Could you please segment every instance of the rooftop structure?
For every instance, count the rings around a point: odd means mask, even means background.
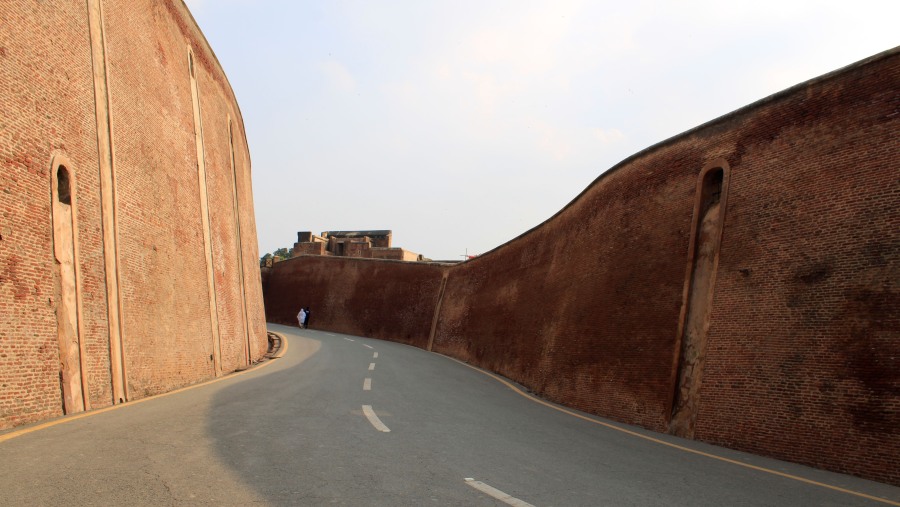
[[[400,248],[391,247],[392,235],[392,230],[360,230],[356,231],[325,231],[316,236],[309,231],[298,232],[298,242],[293,245],[292,254],[296,256],[301,255],[315,255],[412,261],[424,261],[429,260],[422,255]]]

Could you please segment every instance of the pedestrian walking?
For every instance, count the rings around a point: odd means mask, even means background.
[[[301,307],[301,308],[297,316],[299,328],[304,328],[304,324],[307,318],[307,314],[305,309]]]
[[[306,307],[304,311],[305,316],[303,322],[303,328],[307,328],[308,329],[310,314],[310,308]]]

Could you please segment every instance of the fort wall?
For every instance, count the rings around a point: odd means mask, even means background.
[[[273,265],[265,295],[268,320],[289,324],[302,301],[314,300],[312,327],[405,342],[457,358],[512,378],[547,399],[619,421],[739,449],[900,485],[900,179],[898,175],[898,84],[900,80],[900,51],[894,49],[833,73],[796,86],[640,152],[603,174],[568,206],[541,225],[490,252],[459,265],[445,266],[301,257]]]
[[[222,69],[183,2],[92,0],[85,2],[11,2],[0,8],[9,29],[0,32],[0,102],[4,109],[0,137],[0,429],[78,411],[61,403],[66,395],[60,376],[81,375],[83,409],[97,408],[166,391],[242,368],[265,353],[266,339],[250,181],[250,163],[240,111]],[[61,236],[55,234],[54,202],[59,202],[57,183],[60,166],[70,175],[71,202],[63,206],[74,218],[75,283],[67,289],[55,246]],[[70,333],[62,324],[67,290],[77,315]],[[67,345],[80,372],[69,372],[60,362]],[[205,160],[205,181],[198,176],[198,144]],[[209,202],[204,206],[199,195],[204,184]],[[208,283],[207,262],[212,264],[213,284]],[[199,104],[200,124],[196,121],[193,103]]]
[[[439,264],[340,257],[302,255],[273,264],[267,280],[265,306],[269,322],[297,325],[296,316],[301,307],[311,309],[310,327],[361,336],[371,336],[425,348],[429,340],[443,274],[447,268]],[[396,268],[402,264],[409,264],[407,268]]]

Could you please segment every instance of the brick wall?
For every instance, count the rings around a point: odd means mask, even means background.
[[[630,170],[620,170],[608,175],[561,213],[526,237],[452,269],[448,280],[433,350],[458,357],[500,373],[529,387],[542,396],[587,411],[661,430],[665,427],[676,324],[680,307],[696,172],[703,163],[698,154],[689,155],[690,163],[675,164],[667,153],[657,160],[642,161]]]
[[[728,195],[706,341],[694,438],[714,443],[900,485],[900,181],[898,163],[900,52],[896,49],[770,97],[638,153],[604,174],[557,215],[525,234],[469,262],[449,267],[432,349],[503,374],[547,398],[591,413],[668,432],[679,363],[679,328],[688,276],[690,238],[700,170],[717,159],[728,167]],[[312,300],[314,327],[424,345],[440,288],[440,275],[431,265],[302,257],[274,265],[265,297],[268,319],[289,324],[292,307]]]
[[[59,376],[53,248],[52,242],[50,162],[54,153],[65,152],[71,160],[75,196],[79,210],[80,276],[85,292],[104,291],[102,260],[96,253],[102,245],[99,230],[99,200],[96,165],[97,147],[94,131],[90,49],[86,44],[87,15],[83,4],[67,3],[60,5],[23,1],[2,6],[4,25],[17,30],[0,29],[0,102],[3,112],[0,129],[0,303],[0,427],[51,417],[61,412]],[[83,310],[91,323],[83,337],[91,359],[88,365],[91,398],[109,398],[108,385],[108,344],[105,348],[105,307],[87,297]]]
[[[374,336],[420,347],[426,346],[431,328],[444,266],[426,263],[414,263],[326,256],[300,256],[274,264],[266,284],[265,303],[266,318],[270,322],[292,325],[297,325],[296,316],[301,307],[310,307],[311,313],[309,327],[313,329],[326,329],[338,332],[366,336]]]
[[[248,343],[253,359],[264,354],[266,346],[251,189],[249,159],[241,117],[228,81],[182,2],[102,1],[116,193],[116,205],[126,378],[131,400],[213,377],[210,355],[213,347],[207,287],[187,49],[193,47],[202,102],[210,205],[211,233],[224,369],[228,372],[244,365]],[[110,338],[101,215],[100,168],[88,10],[85,2],[15,2],[0,6],[0,14],[11,29],[0,31],[0,102],[5,113],[0,121],[0,429],[62,414],[56,310],[51,210],[51,158],[62,154],[72,163],[80,255],[77,265],[83,309],[84,374],[88,382],[88,404],[96,409],[113,403],[110,356]],[[227,118],[233,122],[237,178],[231,167]],[[241,220],[241,241],[237,238],[233,194],[235,180]],[[246,306],[242,304],[238,248],[242,248]]]
[[[900,484],[900,211],[900,168],[898,162],[900,55],[894,54],[815,86],[807,87],[743,120],[734,138],[734,166],[716,287],[697,437],[708,441]]]

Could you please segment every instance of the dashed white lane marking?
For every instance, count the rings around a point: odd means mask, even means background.
[[[376,352],[372,355],[374,356],[372,357],[377,359],[379,355],[379,354],[380,353]]]
[[[371,406],[367,405],[363,405],[362,408],[364,414],[376,430],[383,432],[390,432],[390,430],[378,417],[375,413]]]
[[[370,363],[370,364],[368,368],[369,371],[373,371],[375,368],[375,363]]]
[[[366,344],[363,344],[363,346],[369,348],[369,349],[373,349],[374,347],[371,346]]]
[[[330,333],[325,333],[329,336],[335,337],[337,335]]]
[[[363,390],[366,391],[370,391],[371,389],[371,385],[372,379],[370,378],[365,378],[363,386]]]
[[[355,340],[348,338],[344,337],[345,340],[352,342],[356,341]]]
[[[472,487],[502,502],[515,507],[534,507],[533,505],[509,495],[480,481],[476,481],[472,478],[465,478],[465,482]]]

